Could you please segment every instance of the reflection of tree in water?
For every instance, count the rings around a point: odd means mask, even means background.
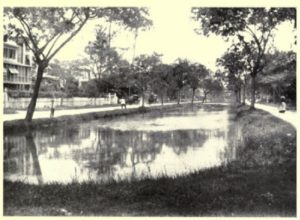
[[[181,130],[160,132],[132,131],[125,131],[102,128],[97,128],[95,139],[96,139],[94,147],[86,148],[77,152],[73,151],[73,158],[77,153],[81,155],[78,163],[85,161],[85,166],[90,168],[96,170],[99,175],[103,175],[107,178],[112,178],[116,176],[116,170],[120,168],[132,168],[132,177],[136,177],[136,165],[141,164],[148,166],[148,172],[150,172],[150,164],[155,160],[157,155],[160,154],[162,147],[164,144],[172,148],[176,154],[186,153],[189,147],[196,148],[201,147],[210,135],[219,136],[225,135],[223,131],[191,130]]]
[[[26,161],[29,161],[30,153],[27,147],[26,146],[26,140],[24,136],[20,136],[20,135],[16,136],[6,135],[4,138],[4,172],[7,173],[20,173],[24,172],[24,174],[29,173],[25,171],[27,171],[27,167],[25,165]]]
[[[97,170],[98,174],[104,174],[110,177],[114,177],[117,166],[121,168],[127,167],[129,166],[133,168],[133,172],[135,172],[135,166],[140,163],[148,163],[154,160],[156,155],[161,150],[162,144],[158,142],[159,138],[156,138],[154,142],[152,138],[156,136],[154,133],[149,133],[141,131],[124,131],[108,129],[103,129],[99,128],[98,131],[98,137],[97,135],[98,142],[96,150],[96,154],[90,155],[89,162],[89,166]],[[127,158],[131,159],[130,160],[130,164],[127,163]]]
[[[225,163],[227,163],[236,159],[236,150],[241,143],[242,142],[242,138],[241,129],[238,123],[236,122],[231,122],[229,125],[229,127],[226,134],[225,134],[227,138],[227,147],[225,147],[225,149],[221,156],[222,160]]]
[[[130,158],[131,164],[129,165],[133,168],[132,173],[132,178],[136,178],[136,166],[139,164],[143,164],[147,166],[148,170],[148,172],[150,172],[150,168],[149,164],[154,161],[156,157],[161,151],[163,143],[163,139],[161,138],[161,134],[158,132],[156,132],[134,131],[131,135],[131,139],[132,141],[129,146],[131,146],[132,151],[130,153]]]
[[[192,147],[193,148],[200,147],[204,144],[208,137],[203,130],[174,130],[176,131],[172,131],[168,132],[168,138],[164,139],[167,141],[165,145],[172,147],[174,152],[178,155],[182,154],[187,152],[188,148]]]
[[[37,132],[36,137],[36,141],[39,146],[54,147],[56,147],[64,144],[69,145],[79,145],[82,139],[87,138],[90,136],[90,129],[86,127],[80,126],[76,126],[72,125],[74,126],[63,126],[53,128],[52,126],[48,131],[43,131]]]
[[[33,135],[31,131],[27,130],[26,134],[21,136],[7,136],[4,140],[4,172],[19,175],[36,176],[39,184],[43,184],[43,180],[39,161],[38,156],[38,152],[36,144],[35,144]]]
[[[32,133],[29,130],[26,134],[26,146],[28,147],[32,157],[34,170],[35,170],[34,173],[37,177],[37,179],[39,184],[43,184],[43,180],[41,170],[36,147]]]
[[[82,168],[86,167],[91,171],[97,171],[99,178],[116,178],[118,170],[123,168],[132,171],[132,177],[136,177],[137,165],[143,165],[143,167],[138,167],[138,170],[146,168],[150,174],[150,164],[156,159],[157,155],[161,153],[162,146],[172,147],[175,153],[179,155],[187,152],[189,148],[194,148],[201,147],[204,143],[211,135],[216,136],[223,136],[225,131],[219,130],[184,130],[148,132],[149,131],[123,131],[90,126],[89,124],[83,124],[73,127],[59,127],[50,131],[50,135],[43,131],[39,131],[34,135],[23,137],[25,145],[33,146],[35,140],[38,150],[34,150],[34,148],[28,148],[26,155],[32,155],[33,161],[31,166],[35,168],[35,174],[38,175],[38,159],[37,154],[46,153],[49,151],[49,146],[55,148],[50,156],[58,158],[67,156],[77,162]],[[10,148],[5,147],[5,155],[12,155]],[[62,145],[72,146],[60,151]],[[34,140],[30,140],[33,136]],[[11,145],[7,143],[5,146]],[[59,155],[63,153],[67,155]]]

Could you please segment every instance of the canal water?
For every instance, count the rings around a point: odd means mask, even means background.
[[[4,178],[13,181],[21,181],[35,184],[52,183],[50,182],[66,183],[88,181],[93,181],[104,183],[112,181],[128,180],[148,178],[156,178],[160,176],[176,176],[190,173],[194,171],[222,165],[235,158],[234,126],[228,108],[219,106],[218,108],[206,109],[183,110],[175,112],[171,112],[119,117],[112,119],[98,120],[23,133],[4,133]]]

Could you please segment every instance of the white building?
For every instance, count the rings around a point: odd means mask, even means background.
[[[7,91],[16,92],[28,92],[31,90],[32,80],[32,59],[30,50],[26,46],[24,42],[20,39],[16,42],[11,41],[4,37],[4,50],[3,63],[4,67],[3,68],[3,79],[4,87]]]

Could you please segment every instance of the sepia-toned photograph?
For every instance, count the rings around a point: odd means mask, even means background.
[[[199,7],[183,4],[167,8],[154,4],[149,6],[73,7],[3,7],[3,180],[3,216],[87,216],[226,217],[296,217],[296,129],[297,125],[296,90],[297,7]]]

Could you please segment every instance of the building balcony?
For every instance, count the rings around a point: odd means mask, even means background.
[[[30,65],[30,61],[26,61],[27,64],[19,62],[18,62],[16,58],[14,59],[3,57],[3,63],[6,64],[16,65],[19,66],[31,68],[32,66]]]
[[[6,84],[18,84],[31,85],[32,83],[32,82],[31,78],[27,78],[15,76],[12,77],[4,76],[3,81]]]

